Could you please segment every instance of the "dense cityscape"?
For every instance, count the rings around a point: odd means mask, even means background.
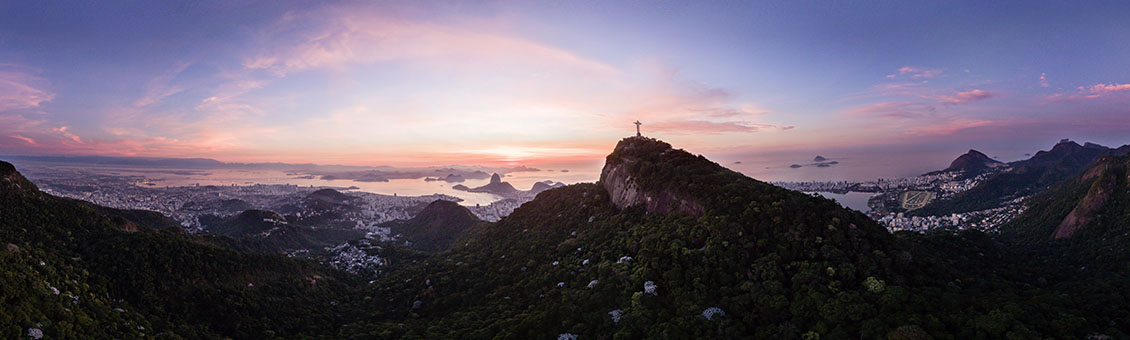
[[[840,193],[857,192],[873,194],[868,201],[866,214],[892,231],[905,231],[926,232],[938,229],[957,230],[974,229],[984,231],[993,231],[1025,210],[1023,203],[1027,197],[1022,197],[1006,202],[1000,206],[981,210],[937,216],[928,215],[924,216],[915,215],[914,210],[939,199],[948,199],[975,187],[996,173],[1008,171],[1009,167],[998,167],[972,176],[965,176],[962,170],[948,171],[940,171],[908,178],[887,178],[864,182],[838,181],[775,182],[771,183],[784,188],[805,192],[821,192]],[[914,202],[915,196],[922,197],[920,201]]]

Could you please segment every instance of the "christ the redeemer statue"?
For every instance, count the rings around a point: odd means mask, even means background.
[[[640,131],[640,125],[642,125],[642,123],[637,120],[633,123],[637,126],[637,137],[642,137],[642,135]]]

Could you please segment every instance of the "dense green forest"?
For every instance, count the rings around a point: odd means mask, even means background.
[[[268,254],[243,253],[215,246],[205,238],[185,234],[179,229],[155,229],[137,226],[156,219],[149,213],[102,209],[83,203],[44,194],[17,172],[11,164],[0,162],[0,240],[7,246],[0,259],[4,269],[0,284],[4,307],[0,311],[0,339],[19,339],[38,329],[46,339],[165,338],[171,339],[272,338],[331,338],[344,316],[332,307],[335,300],[346,297],[359,279],[314,263]]]
[[[606,161],[628,170],[622,186],[639,189],[639,204],[620,209],[611,202],[608,182],[571,185],[546,191],[496,224],[468,220],[457,207],[435,206],[413,220],[431,228],[410,234],[427,245],[421,249],[386,243],[366,249],[390,260],[380,273],[346,274],[311,261],[239,251],[240,240],[146,227],[161,220],[145,214],[107,211],[40,193],[7,163],[0,171],[0,241],[10,245],[2,255],[4,308],[0,314],[0,338],[26,338],[30,329],[42,330],[45,338],[155,338],[500,339],[1115,339],[1130,338],[1129,270],[1125,256],[1071,257],[1067,254],[1103,253],[1085,241],[1125,232],[1125,210],[1101,211],[1104,233],[1082,232],[1079,239],[1051,240],[1047,224],[1032,219],[1054,220],[1055,216],[1024,217],[999,235],[972,231],[927,234],[890,233],[864,215],[820,197],[782,189],[744,176],[655,139],[623,139]],[[663,194],[703,208],[701,214],[647,212],[646,200]],[[1047,213],[1064,215],[1086,190],[1064,187],[1053,188]],[[1125,254],[1124,237],[1101,245]],[[448,220],[463,224],[444,230]],[[1111,201],[1123,205],[1126,194]]]

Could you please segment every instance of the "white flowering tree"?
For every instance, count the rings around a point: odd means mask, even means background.
[[[658,296],[657,288],[658,288],[654,281],[646,281],[644,284],[644,292],[648,294],[651,294],[655,296]]]
[[[717,307],[711,307],[704,310],[701,315],[708,320],[712,320],[716,316],[726,316],[725,312],[721,309]]]
[[[622,319],[623,313],[624,312],[620,309],[616,309],[616,310],[611,311],[608,313],[611,317],[611,319],[614,323],[618,323]]]

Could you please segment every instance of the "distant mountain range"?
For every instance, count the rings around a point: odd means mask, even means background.
[[[86,156],[38,156],[16,155],[14,156],[0,156],[0,159],[6,159],[18,162],[28,162],[90,165],[106,167],[178,169],[256,169],[305,172],[327,179],[346,179],[364,181],[387,181],[391,179],[404,179],[427,178],[446,180],[452,182],[462,182],[457,179],[483,179],[488,177],[489,172],[507,173],[516,172],[536,172],[540,169],[525,166],[509,167],[492,167],[453,165],[404,168],[388,166],[368,166],[326,165],[307,163],[294,164],[273,162],[255,163],[233,163],[204,158],[160,158],[138,157]]]
[[[476,221],[462,206],[433,201],[412,218],[388,224],[404,238],[388,241],[361,239],[328,249],[355,256],[338,260],[374,259],[383,264],[377,271],[346,273],[311,260],[257,253],[245,244],[286,229],[284,225],[318,228],[317,220],[253,210],[218,220],[211,230],[236,236],[186,234],[178,229],[155,230],[147,223],[162,223],[155,215],[103,209],[42,193],[7,163],[0,164],[0,242],[6,243],[0,254],[0,297],[9,303],[0,313],[0,338],[22,339],[32,327],[50,338],[333,339],[999,339],[1117,339],[1130,337],[1130,303],[1123,296],[1130,279],[1124,240],[1126,211],[1126,158],[1106,157],[1090,170],[1083,169],[1040,200],[1048,205],[996,235],[973,231],[938,233],[890,232],[866,216],[828,199],[769,185],[656,139],[632,137],[621,140],[607,157],[600,181],[548,189],[497,223]],[[316,191],[289,206],[312,215],[332,214],[353,198],[335,191]],[[1091,153],[1068,146],[1052,148],[1059,161],[1025,163],[1028,169],[1062,169]],[[1028,241],[1025,235],[1042,235],[1039,241]]]
[[[1055,145],[1051,150],[1038,152],[1029,159],[1002,164],[974,150],[955,159],[948,170],[965,170],[979,173],[991,168],[1007,166],[1008,170],[993,175],[970,190],[960,193],[949,199],[935,201],[913,212],[918,215],[943,215],[988,209],[999,206],[1004,202],[1018,198],[1036,194],[1079,174],[1094,164],[1100,157],[1112,155],[1124,155],[1130,153],[1130,145],[1125,145],[1116,149],[1090,143],[1081,144],[1065,139]]]
[[[1000,167],[1005,165],[1005,163],[995,160],[976,150],[971,150],[952,161],[948,168],[941,171],[961,171],[965,173],[966,177],[974,177],[988,169]]]

